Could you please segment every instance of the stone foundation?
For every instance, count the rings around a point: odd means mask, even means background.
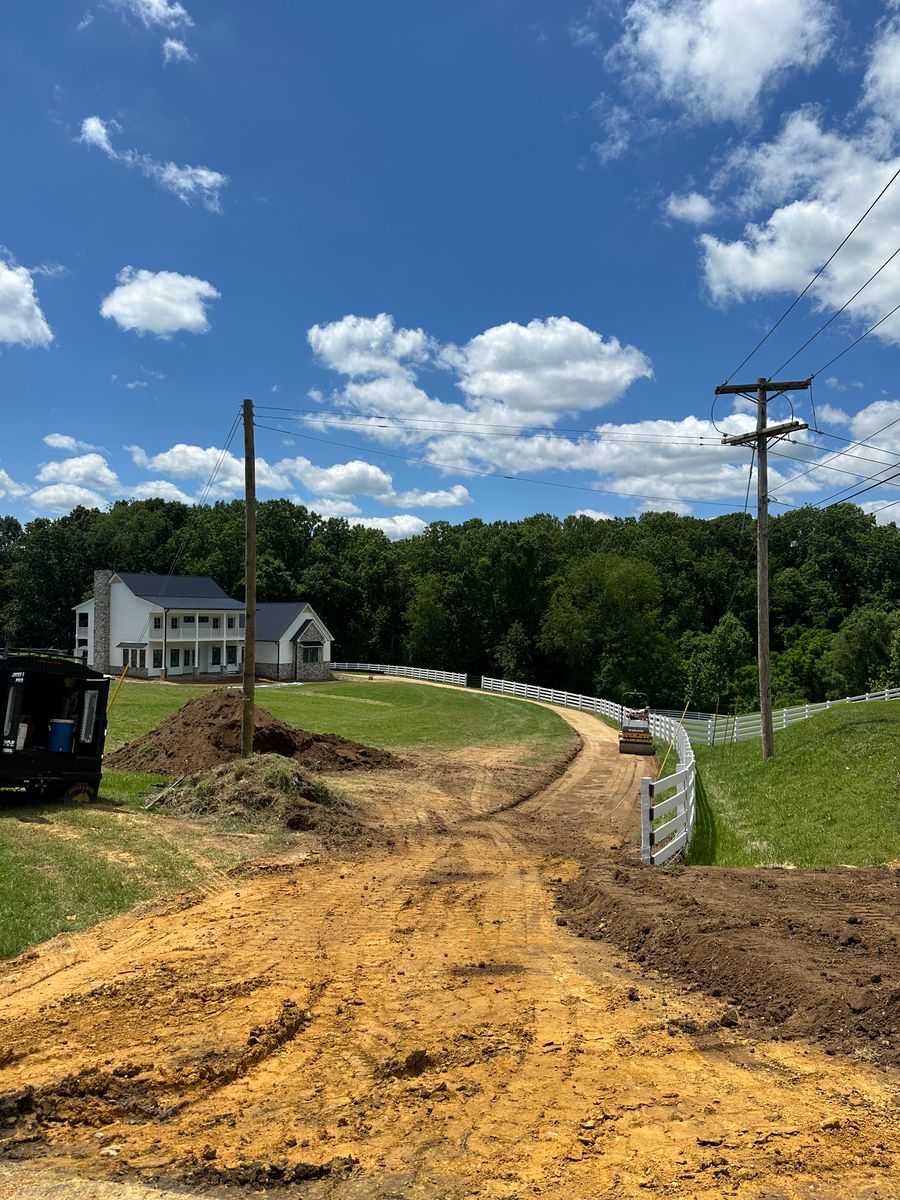
[[[256,674],[258,678],[270,679],[284,682],[295,681],[312,682],[327,681],[332,678],[329,664],[321,662],[315,663],[298,663],[295,671],[294,664],[289,662],[280,664],[270,663],[256,663]]]

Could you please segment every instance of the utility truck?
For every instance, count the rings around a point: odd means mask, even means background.
[[[651,755],[655,752],[650,729],[650,710],[647,695],[641,692],[629,692],[622,697],[621,708],[621,720],[619,738],[619,753]]]
[[[61,650],[0,650],[0,712],[2,719],[0,750],[0,789],[18,788],[33,796],[84,801],[97,796],[101,778],[109,679]]]

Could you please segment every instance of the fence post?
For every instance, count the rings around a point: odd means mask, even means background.
[[[643,777],[640,782],[641,836],[641,859],[643,864],[652,865],[650,837],[651,831],[650,809],[653,793],[653,780],[649,777]]]

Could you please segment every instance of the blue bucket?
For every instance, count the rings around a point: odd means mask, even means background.
[[[49,722],[48,750],[53,751],[71,753],[73,744],[75,723],[73,720],[54,719]]]

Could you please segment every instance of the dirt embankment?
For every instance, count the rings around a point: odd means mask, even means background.
[[[820,1044],[828,1054],[848,1054],[861,1060],[900,1065],[900,873],[892,870],[683,869],[655,870],[605,864],[592,866],[557,893],[560,908],[581,936],[614,942],[637,963],[694,985],[729,1005],[728,1023],[737,1026],[782,1040],[804,1038]]]
[[[117,769],[164,774],[187,774],[228,763],[240,755],[242,700],[239,692],[220,689],[190,701],[145,735],[126,744],[106,757],[105,765]],[[365,746],[332,733],[312,733],[287,724],[258,706],[254,711],[253,750],[262,754],[276,754],[294,759],[307,769],[320,772],[350,771],[399,766],[398,758],[386,750]]]

